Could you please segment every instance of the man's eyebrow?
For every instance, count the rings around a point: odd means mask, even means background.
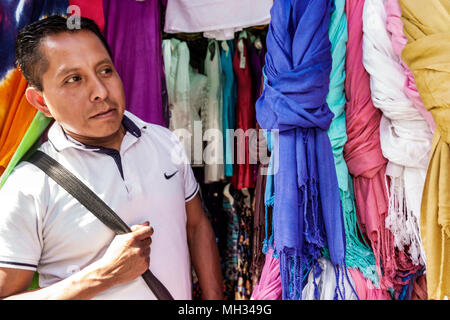
[[[63,76],[69,73],[76,71],[77,71],[81,68],[75,67],[73,68],[63,68],[57,72],[57,75],[58,77]],[[106,58],[96,63],[95,67],[97,67],[102,64],[109,63],[107,64],[112,64],[112,61],[108,58]]]

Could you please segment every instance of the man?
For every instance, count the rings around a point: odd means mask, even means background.
[[[19,34],[16,43],[17,62],[29,84],[26,93],[27,100],[45,115],[56,119],[48,133],[48,140],[38,148],[58,161],[101,197],[132,229],[131,233],[117,236],[90,212],[42,171],[30,163],[24,162],[17,166],[0,192],[0,298],[23,299],[156,299],[140,275],[149,268],[166,287],[175,299],[191,299],[190,259],[198,276],[204,299],[222,299],[222,283],[218,252],[211,226],[203,211],[198,193],[198,186],[181,144],[172,132],[160,126],[146,123],[125,110],[125,100],[122,82],[114,67],[108,46],[93,20],[81,18],[81,29],[68,30],[65,17],[51,16],[25,27]],[[36,269],[39,274],[40,289],[27,291]]]

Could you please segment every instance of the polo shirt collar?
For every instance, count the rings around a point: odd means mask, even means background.
[[[66,134],[60,124],[55,121],[48,131],[48,140],[58,152],[59,152],[67,148],[74,148],[83,150],[88,151],[99,151],[101,147],[97,148],[90,146],[88,146],[78,141]],[[141,120],[129,112],[125,111],[123,116],[122,123],[127,132],[136,138],[139,138],[142,134],[141,130],[146,128],[146,123]]]

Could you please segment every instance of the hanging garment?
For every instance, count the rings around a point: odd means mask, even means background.
[[[264,66],[265,62],[265,49],[262,42],[259,37],[252,40],[251,50],[250,57],[250,64],[253,83],[252,85],[253,91],[252,95],[253,97],[253,105],[255,105],[257,100],[260,96],[262,92],[263,76],[262,70]],[[255,183],[258,175],[258,171],[259,165],[258,161],[254,161],[256,162],[253,168],[253,176]],[[259,143],[259,130],[261,129],[259,125],[256,121],[256,115],[255,117],[255,123],[253,127],[257,128],[258,137],[254,143]]]
[[[426,275],[420,275],[415,279],[413,289],[411,296],[411,300],[428,300],[427,290],[426,279]]]
[[[262,85],[263,75],[262,70],[264,66],[265,62],[265,49],[260,39],[258,38],[254,40],[251,46],[250,53],[250,63],[253,85],[253,94],[254,104],[260,96],[262,92]]]
[[[223,92],[221,78],[220,52],[218,41],[209,39],[207,53],[205,61],[205,74],[207,77],[207,90],[208,94],[205,109],[201,111],[203,121],[204,135],[204,140],[209,141],[204,151],[205,171],[205,183],[217,182],[224,179],[223,135],[222,126],[222,105],[223,101],[222,96]]]
[[[332,67],[330,75],[330,83],[329,92],[327,96],[327,103],[334,116],[329,128],[328,133],[333,151],[334,159],[339,187],[340,196],[345,226],[346,244],[346,263],[347,267],[357,268],[362,271],[363,275],[378,285],[378,278],[376,273],[374,256],[370,248],[359,241],[358,230],[359,230],[354,201],[353,187],[346,163],[343,156],[343,148],[347,140],[345,113],[344,107],[346,102],[344,90],[345,74],[345,61],[346,45],[348,37],[347,22],[344,9],[345,7],[345,0],[334,0],[334,6],[331,10],[331,14],[329,30],[329,36],[331,44]]]
[[[310,271],[308,276],[307,283],[303,290],[303,300],[333,300],[335,294],[334,289],[336,286],[336,278],[333,265],[328,259],[322,257],[318,259],[318,264],[316,267],[320,268],[319,275],[316,279],[313,269]],[[344,290],[339,294],[339,299],[343,300],[343,296],[347,300],[359,300],[355,292],[353,280],[349,276],[349,281],[346,281],[341,285],[340,290]]]
[[[15,40],[19,31],[27,25],[48,15],[55,14],[65,14],[68,6],[68,1],[62,1],[39,0],[35,1],[27,1],[23,2],[11,1],[7,2],[3,1],[0,4],[0,118],[0,175],[4,172],[36,114],[36,109],[26,100],[25,93],[28,84],[22,74],[15,65]]]
[[[263,25],[269,23],[270,19],[270,9],[274,0],[259,0],[256,6],[253,0],[216,0],[212,1],[196,0],[168,0],[165,17],[164,31],[168,33],[176,33],[183,32],[187,33],[204,32],[205,38],[214,38],[218,40],[226,40],[234,38],[234,33],[250,26]]]
[[[250,70],[248,53],[246,44],[241,34],[237,44],[233,61],[233,68],[237,83],[236,121],[236,130],[235,135],[237,136],[234,151],[234,163],[232,183],[235,188],[239,190],[243,188],[255,188],[254,173],[254,169],[256,150],[256,144],[254,138],[256,138],[255,121],[255,110],[252,93],[252,78]]]
[[[161,43],[160,6],[159,1],[145,1],[125,0],[121,1],[109,0],[104,0],[103,5],[105,21],[105,27],[104,34],[112,52],[114,64],[123,82],[126,99],[126,109],[145,121],[165,126],[162,96],[165,84]]]
[[[237,263],[237,285],[235,297],[235,300],[249,300],[252,293],[252,276],[250,270],[250,266],[252,258],[252,247],[253,225],[253,213],[251,205],[251,197],[246,188],[238,191],[234,197],[239,219],[238,246]]]
[[[383,154],[389,161],[386,168],[387,184],[389,192],[389,207],[385,225],[392,231],[394,238],[394,245],[401,251],[407,251],[414,264],[407,268],[413,273],[426,263],[419,231],[420,211],[421,198],[431,144],[432,135],[427,123],[418,110],[404,93],[403,88],[406,78],[398,58],[393,48],[386,26],[386,12],[382,1],[376,0],[366,0],[363,12],[363,64],[370,76],[371,93],[374,106],[382,111],[383,115],[380,122],[380,141]]]
[[[252,257],[250,271],[252,275],[253,279],[252,283],[255,285],[260,277],[263,266],[264,266],[265,256],[262,249],[265,236],[265,215],[264,192],[264,188],[266,184],[266,174],[261,174],[261,170],[267,170],[268,164],[261,164],[258,172],[254,196],[254,204],[253,227],[253,238]]]
[[[272,19],[267,37],[266,65],[263,70],[267,78],[262,95],[256,104],[257,120],[263,129],[279,129],[279,162],[278,171],[275,176],[274,227],[274,242],[280,259],[283,299],[301,299],[302,291],[302,276],[304,267],[310,259],[312,264],[316,264],[324,246],[328,246],[336,275],[344,276],[345,256],[345,239],[343,219],[339,196],[339,190],[330,142],[327,133],[333,115],[326,103],[331,67],[330,43],[328,37],[330,9],[330,1],[276,1],[271,11]],[[335,298],[337,298],[338,284],[335,289]]]
[[[388,292],[374,286],[372,281],[366,279],[358,269],[348,269],[354,282],[354,287],[358,296],[360,300],[391,300],[390,296],[386,293]]]
[[[20,71],[17,69],[12,69],[2,80],[0,84],[0,108],[2,115],[0,125],[0,175],[4,172],[20,143],[33,119],[37,111],[27,100],[25,96],[25,91],[28,86],[27,82]]]
[[[221,65],[223,76],[223,111],[222,116],[224,140],[223,142],[224,146],[225,165],[225,177],[233,177],[233,157],[234,137],[229,130],[233,130],[235,127],[236,101],[237,97],[234,89],[235,79],[233,69],[233,61],[232,42],[222,41],[221,44]]]
[[[426,268],[428,299],[442,299],[450,297],[450,155],[450,62],[448,53],[450,52],[450,2],[440,0],[430,0],[425,6],[422,1],[412,0],[399,0],[402,11],[402,20],[404,24],[404,31],[408,41],[402,53],[402,57],[413,73],[417,87],[425,106],[431,113],[436,123],[423,194],[421,209],[421,233],[426,255]]]
[[[162,47],[163,53],[165,77],[168,96],[169,114],[169,129],[175,132],[182,143],[185,149],[187,155],[191,155],[190,160],[192,159],[192,143],[191,143],[193,132],[191,113],[190,90],[190,83],[189,62],[190,56],[188,47],[186,43],[177,39],[173,38],[171,39],[163,40]]]
[[[423,117],[427,122],[432,132],[434,131],[435,123],[431,114],[425,107],[416,86],[413,74],[405,62],[401,58],[401,54],[404,47],[408,41],[403,32],[403,24],[401,20],[401,11],[398,0],[384,0],[384,3],[386,11],[386,28],[390,34],[393,48],[400,61],[400,63],[406,76],[404,87],[404,92]]]
[[[226,215],[228,223],[227,230],[227,244],[225,253],[222,257],[223,263],[224,285],[225,288],[224,293],[225,300],[234,300],[236,296],[238,280],[238,251],[239,231],[240,227],[238,210],[242,207],[242,204],[237,202],[243,198],[239,198],[235,199],[236,195],[236,191],[231,184],[227,184],[224,189],[223,194],[223,209]]]
[[[69,5],[71,6],[73,5],[78,6],[80,15],[83,17],[89,18],[95,21],[99,28],[103,33],[104,29],[105,23],[103,8],[103,0],[69,0]]]
[[[265,256],[265,261],[264,265],[260,279],[258,283],[254,288],[252,293],[251,300],[281,300],[282,295],[281,280],[279,263],[278,259],[273,257],[273,249],[269,249],[267,254]]]
[[[362,61],[362,42],[363,38],[362,27],[363,0],[347,0],[345,9],[348,26],[348,40],[346,50],[346,76],[345,80],[346,108],[347,141],[344,147],[344,156],[350,173],[353,177],[353,181],[355,196],[355,203],[358,217],[363,233],[369,238],[375,257],[378,276],[384,289],[393,286],[392,282],[395,275],[395,266],[391,258],[394,251],[392,235],[385,227],[385,219],[388,207],[387,193],[385,185],[385,170],[387,160],[383,157],[380,145],[379,128],[381,116],[381,112],[372,105],[369,74],[365,71]],[[383,274],[380,267],[383,266]]]

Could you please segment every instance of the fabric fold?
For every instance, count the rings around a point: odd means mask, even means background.
[[[376,0],[366,0],[363,12],[363,65],[370,75],[371,96],[374,106],[382,111],[383,115],[380,122],[380,141],[383,155],[389,160],[386,171],[386,182],[389,193],[389,204],[386,225],[394,235],[394,245],[401,251],[405,251],[413,262],[404,264],[409,272],[417,272],[425,263],[425,256],[419,232],[420,210],[420,203],[432,139],[432,134],[426,121],[404,92],[403,89],[406,78],[400,61],[394,50],[390,36],[386,28],[387,22],[387,15],[383,2]]]
[[[308,264],[315,266],[322,254],[321,250],[327,245],[336,276],[339,277],[339,268],[345,264],[345,236],[343,219],[339,196],[339,189],[331,146],[327,133],[333,114],[326,103],[331,67],[331,55],[328,34],[331,2],[323,0],[317,1],[296,1],[275,1],[271,11],[272,19],[266,41],[267,45],[266,63],[264,69],[266,78],[264,90],[256,105],[257,119],[262,128],[279,131],[278,145],[280,152],[274,184],[274,240],[276,253],[280,259],[280,269],[282,284],[283,299],[301,299],[303,286],[302,277]],[[340,281],[336,281],[335,297],[336,299]]]
[[[371,97],[369,76],[364,68],[362,60],[362,43],[363,39],[362,20],[364,1],[360,0],[346,0],[345,12],[347,16],[348,30],[345,83],[347,132],[348,139],[344,147],[344,155],[349,171],[353,177],[353,181],[357,214],[363,234],[369,239],[376,261],[377,274],[380,280],[380,286],[385,290],[392,285],[395,272],[395,267],[391,258],[393,250],[392,241],[392,234],[387,230],[384,225],[388,207],[387,193],[384,179],[387,161],[383,156],[380,145],[379,127],[381,116],[381,112],[373,106]]]
[[[331,110],[334,114],[328,133],[333,150],[334,159],[338,181],[341,202],[345,226],[346,244],[346,266],[352,268],[357,268],[363,273],[365,277],[371,279],[373,283],[378,283],[378,277],[376,273],[375,263],[375,259],[371,249],[360,241],[358,235],[358,224],[354,199],[353,187],[346,163],[343,154],[343,148],[347,140],[345,113],[344,107],[346,102],[344,90],[345,74],[345,63],[346,45],[348,37],[347,22],[345,12],[345,0],[334,0],[334,6],[331,10],[331,17],[329,31],[329,36],[331,44],[332,67],[330,77],[330,85],[329,92],[327,96],[327,102]]]
[[[425,7],[422,2],[417,0],[399,0],[402,11],[402,20],[404,24],[404,32],[408,41],[402,53],[402,57],[413,73],[417,87],[425,106],[431,113],[436,123],[423,193],[421,208],[421,233],[426,255],[426,270],[428,299],[443,299],[450,296],[450,164],[450,62],[449,58],[450,46],[450,2],[440,0],[430,0]]]

